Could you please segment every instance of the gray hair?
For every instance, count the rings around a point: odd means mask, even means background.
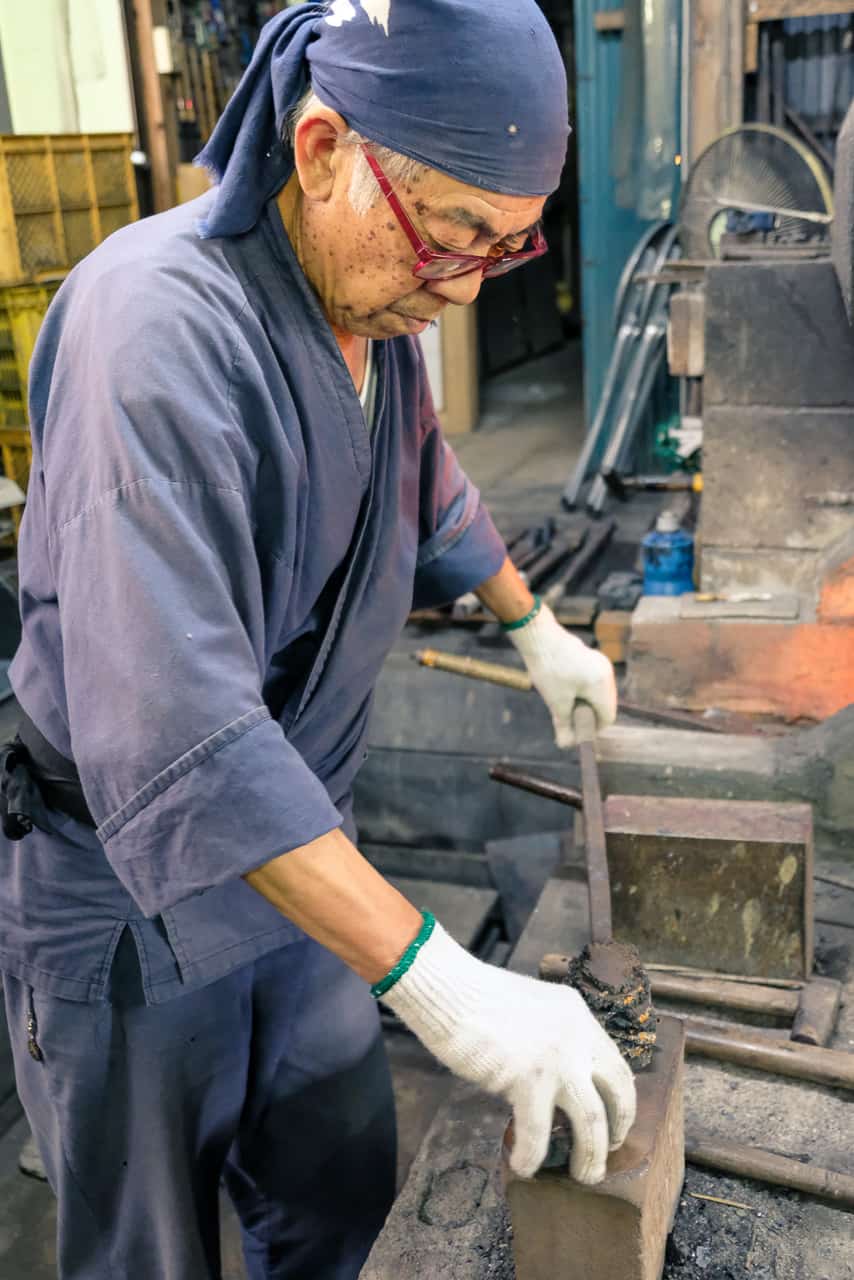
[[[357,216],[364,216],[375,204],[382,194],[377,181],[359,145],[367,140],[353,129],[348,129],[340,144],[357,147],[348,194],[350,204]],[[372,143],[372,150],[392,185],[402,185],[419,180],[428,170],[427,166],[406,156],[380,145]],[[326,106],[310,87],[289,114],[285,127],[285,138],[292,146],[297,126],[304,117],[319,106]]]

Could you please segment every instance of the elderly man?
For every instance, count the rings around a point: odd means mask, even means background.
[[[472,302],[484,280],[545,251],[538,220],[561,171],[568,130],[561,58],[535,0],[337,0],[289,9],[265,27],[256,55],[203,156],[218,184],[201,200],[118,232],[70,275],[46,318],[31,372],[34,466],[19,555],[24,638],[11,675],[25,718],[3,764],[7,841],[0,868],[0,959],[19,1090],[58,1199],[58,1269],[64,1280],[211,1280],[220,1274],[217,1197],[223,1179],[240,1216],[251,1280],[346,1280],[357,1275],[394,1196],[394,1110],[375,1003],[381,997],[449,1069],[509,1099],[516,1117],[515,1169],[530,1176],[542,1161],[556,1104],[575,1126],[574,1176],[594,1183],[633,1122],[632,1074],[576,994],[482,965],[382,879],[357,852],[350,799],[376,676],[410,609],[476,589],[520,651],[566,745],[575,698],[589,700],[604,724],[616,713],[610,664],[563,631],[517,576],[493,525],[438,429],[416,335],[448,305]]]

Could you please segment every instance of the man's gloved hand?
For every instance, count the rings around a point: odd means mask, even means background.
[[[566,749],[576,744],[572,726],[572,713],[575,702],[579,699],[589,703],[595,713],[599,730],[613,724],[617,713],[617,692],[612,664],[604,654],[591,649],[561,626],[548,606],[543,603],[534,617],[523,626],[508,630],[509,637],[522,657],[536,689],[542,697],[551,713],[557,747]]]
[[[577,1181],[593,1185],[604,1177],[608,1151],[621,1145],[634,1122],[636,1101],[633,1074],[616,1047],[574,990],[489,966],[470,955],[437,924],[410,967],[381,998],[451,1071],[491,1092],[503,1095],[513,1106],[515,1138],[510,1164],[518,1176],[533,1177],[546,1155],[556,1105],[568,1116],[574,1132],[570,1171]]]

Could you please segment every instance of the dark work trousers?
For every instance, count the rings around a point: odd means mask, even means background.
[[[220,1275],[218,1189],[224,1180],[240,1218],[250,1280],[355,1280],[394,1198],[396,1147],[393,1094],[376,1009],[366,986],[329,952],[308,939],[297,941],[201,989],[152,1008],[144,1004],[135,943],[126,929],[113,964],[108,1003],[84,1004],[47,996],[4,974],[6,1007],[20,1095],[58,1200],[58,1255],[60,1280],[216,1280]]]

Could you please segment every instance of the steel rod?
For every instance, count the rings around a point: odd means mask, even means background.
[[[796,1190],[828,1200],[841,1207],[854,1208],[854,1177],[848,1174],[807,1164],[757,1148],[711,1136],[687,1133],[685,1143],[685,1158],[691,1164]]]
[[[655,972],[650,975],[653,996],[683,1000],[689,1003],[704,1004],[744,1012],[760,1013],[783,1018],[793,1018],[797,1013],[800,1001],[799,992],[764,986],[759,982],[738,984],[710,978],[698,978]]]
[[[605,836],[604,815],[594,744],[597,725],[595,714],[587,703],[576,702],[573,712],[573,728],[578,746],[581,768],[590,923],[592,942],[597,943],[609,943],[613,937],[610,886]]]
[[[545,798],[551,799],[579,810],[583,808],[583,797],[579,791],[551,780],[540,778],[509,765],[500,763],[490,767],[489,776],[494,780]]]
[[[645,968],[651,972],[670,973],[693,978],[711,978],[729,983],[742,984],[747,983],[752,985],[758,982],[756,978],[743,975],[723,973],[716,970],[708,970],[682,965],[667,964],[655,962],[646,964]],[[806,985],[805,980],[799,979],[785,979],[763,978],[762,985],[781,989],[799,991]]]
[[[744,1028],[726,1028],[710,1025],[699,1019],[685,1018],[687,1052],[746,1067],[838,1088],[854,1090],[854,1055],[841,1051],[810,1046],[787,1040],[776,1042],[753,1036]]]
[[[854,881],[840,877],[814,873],[814,879],[818,881],[851,891],[854,891]]]
[[[620,711],[631,717],[642,719],[664,726],[707,733],[720,734],[725,732],[721,727],[709,723],[687,713],[670,710],[660,710],[643,706],[620,698],[619,707]]]

